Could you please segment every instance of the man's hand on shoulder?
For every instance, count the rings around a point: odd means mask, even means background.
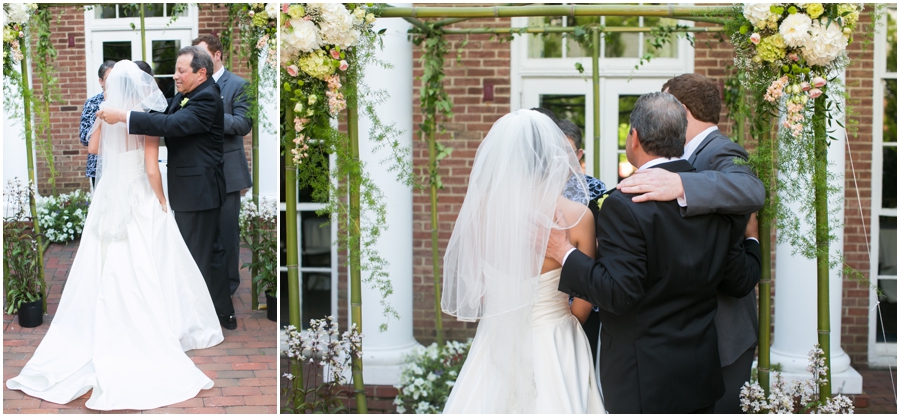
[[[617,185],[617,189],[624,193],[631,194],[641,194],[632,198],[632,201],[637,203],[649,201],[671,201],[684,196],[684,191],[682,181],[680,175],[663,169],[656,168],[653,168],[642,171],[635,172],[631,177],[625,179]]]

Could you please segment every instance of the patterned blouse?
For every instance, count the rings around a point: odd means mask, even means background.
[[[563,194],[566,199],[587,205],[588,201],[597,199],[606,191],[606,187],[604,183],[598,179],[590,176],[584,175],[584,178],[586,183],[589,196],[585,196],[582,189],[578,186],[578,182],[575,176],[572,176],[567,183]]]
[[[99,109],[100,104],[103,100],[103,93],[90,98],[85,102],[80,123],[80,141],[84,146],[88,146],[90,137],[88,136],[91,128],[96,120],[96,115]],[[98,156],[94,154],[89,154],[87,159],[86,176],[91,178],[95,177]]]

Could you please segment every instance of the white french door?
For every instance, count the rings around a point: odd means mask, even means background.
[[[146,62],[150,65],[159,86],[167,98],[174,96],[175,92],[174,85],[172,78],[178,51],[185,46],[189,46],[193,38],[191,29],[168,29],[164,30],[145,30],[146,46]],[[125,30],[105,31],[94,31],[88,56],[89,66],[94,71],[89,71],[88,91],[90,96],[98,94],[101,90],[97,81],[97,70],[106,59],[116,61],[124,59],[135,61],[142,60],[141,37],[139,31],[129,29]]]
[[[668,78],[626,78],[600,77],[600,161],[594,161],[593,120],[594,116],[592,95],[593,85],[590,78],[574,77],[561,78],[541,77],[523,77],[522,83],[521,108],[543,107],[552,110],[560,119],[568,119],[582,128],[584,141],[583,146],[585,150],[585,172],[590,175],[594,174],[595,163],[599,164],[599,177],[609,189],[631,173],[630,165],[625,158],[624,143],[628,128],[630,114],[639,95],[659,90]]]

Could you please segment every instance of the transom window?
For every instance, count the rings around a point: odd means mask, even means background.
[[[95,18],[100,19],[131,18],[140,17],[139,4],[101,4],[94,7]],[[160,17],[187,16],[187,8],[182,5],[179,8],[177,3],[159,3],[151,4],[144,4],[144,18]]]

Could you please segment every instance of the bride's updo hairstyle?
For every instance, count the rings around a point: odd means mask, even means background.
[[[488,343],[496,355],[482,372],[511,373],[508,380],[517,382],[503,387],[491,387],[484,397],[492,399],[483,412],[529,412],[534,396],[534,386],[531,350],[531,313],[551,228],[556,227],[554,215],[568,179],[574,176],[586,196],[587,190],[579,163],[569,142],[553,120],[536,111],[522,109],[501,117],[492,127],[478,148],[469,179],[467,192],[444,257],[444,288],[442,296],[442,310],[464,321],[481,320],[475,343]],[[572,226],[580,219],[570,219]]]

